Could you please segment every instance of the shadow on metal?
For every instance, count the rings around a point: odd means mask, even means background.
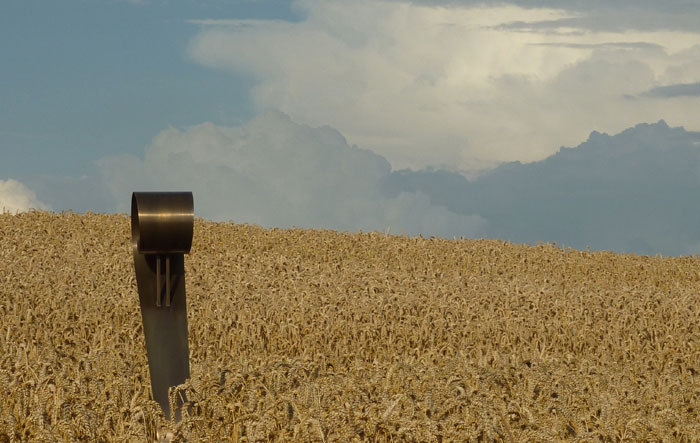
[[[189,359],[187,313],[185,287],[184,254],[190,252],[193,234],[194,214],[193,196],[191,192],[134,192],[132,196],[131,213],[132,244],[136,276],[146,345],[153,397],[160,405],[166,417],[171,418],[168,389],[183,383],[190,376]],[[187,399],[179,398],[172,416],[179,421],[181,416],[181,406]]]

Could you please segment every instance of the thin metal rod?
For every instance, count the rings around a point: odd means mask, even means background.
[[[170,307],[171,305],[171,278],[170,273],[171,263],[170,256],[166,254],[166,262],[165,267],[166,267],[165,271],[166,275],[166,307]]]
[[[160,256],[156,256],[156,306],[159,307],[161,306],[161,283],[160,279],[161,271],[161,258]]]

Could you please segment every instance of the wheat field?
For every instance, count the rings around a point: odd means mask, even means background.
[[[152,399],[130,244],[130,225],[127,215],[32,212],[0,215],[0,441],[146,441],[166,438],[177,441],[437,441],[545,442],[700,441],[700,327],[700,258],[666,258],[568,250],[552,245],[525,246],[493,240],[456,240],[413,238],[375,233],[350,234],[323,230],[285,230],[196,219],[192,252],[185,259],[192,378],[171,393],[188,395],[188,410],[181,422],[169,421]]]

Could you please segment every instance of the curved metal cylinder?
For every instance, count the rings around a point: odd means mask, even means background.
[[[189,253],[191,249],[193,235],[194,215],[193,193],[189,192],[134,192],[132,195],[131,214],[132,242],[140,254],[166,254]]]

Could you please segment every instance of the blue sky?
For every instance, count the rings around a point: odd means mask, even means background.
[[[59,2],[12,0],[0,4],[0,204],[11,212],[31,208],[59,210],[127,211],[131,190],[193,189],[199,216],[274,226],[297,226],[357,230],[386,230],[424,235],[497,237],[526,242],[556,241],[575,246],[645,253],[684,254],[700,253],[700,237],[689,228],[700,224],[690,196],[700,189],[700,173],[697,132],[700,127],[700,5],[689,2],[543,0],[539,1],[365,1],[315,0],[273,1],[67,0]],[[641,187],[653,198],[639,201],[634,192]],[[684,218],[675,235],[668,234],[678,215]],[[573,148],[576,155],[561,156],[561,146]],[[620,158],[626,159],[617,168],[604,167]],[[644,182],[639,179],[663,173],[664,177]],[[611,134],[599,140],[590,134]],[[563,191],[550,196],[552,186]]]
[[[197,31],[197,26],[189,23],[188,19],[212,16],[295,19],[285,2],[226,1],[146,2],[68,0],[59,2],[28,0],[3,2],[0,6],[0,52],[4,61],[0,84],[0,147],[3,157],[0,163],[0,176],[35,174],[80,174],[89,163],[105,155],[123,152],[140,153],[155,134],[169,125],[182,126],[208,121],[220,124],[233,124],[250,119],[253,113],[247,93],[254,81],[249,75],[218,72],[198,65],[189,60],[185,51],[189,40]]]

